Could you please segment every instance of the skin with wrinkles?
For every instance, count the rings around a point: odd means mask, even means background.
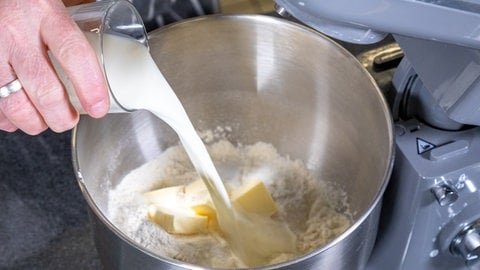
[[[109,107],[108,92],[104,78],[94,52],[84,35],[67,13],[64,3],[59,0],[0,0],[0,87],[18,78],[24,89],[0,100],[0,130],[12,132],[19,129],[28,134],[35,135],[49,128],[56,132],[61,132],[71,129],[77,124],[79,117],[78,113],[69,102],[67,93],[55,72],[47,54],[47,50],[51,51],[59,62],[73,84],[82,106],[89,115],[96,118],[104,116],[107,112]],[[66,4],[78,4],[85,1],[73,0]]]

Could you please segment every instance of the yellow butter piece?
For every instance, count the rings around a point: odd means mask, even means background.
[[[187,203],[193,211],[199,215],[206,216],[210,219],[216,218],[216,211],[209,194],[207,188],[202,180],[199,179],[185,186],[185,194],[188,201]]]
[[[155,205],[150,205],[148,211],[148,217],[152,220],[159,225],[169,233],[174,234],[181,234],[185,235],[201,233],[206,232],[208,227],[208,218],[205,216],[201,216],[197,215],[193,212],[186,211],[186,209],[176,209],[162,208]]]
[[[199,204],[190,206],[190,207],[197,215],[209,217],[207,218],[211,219],[215,219],[216,217],[216,212],[215,208],[208,203],[203,203],[205,204]]]
[[[208,192],[207,188],[202,179],[199,179],[185,186],[185,193],[189,194],[196,193],[204,192]]]
[[[181,185],[163,188],[147,192],[143,194],[149,204],[148,217],[168,232],[174,234],[193,234],[206,232],[210,222],[208,221],[216,219],[216,212],[204,183],[200,180],[192,183],[186,186]]]
[[[147,192],[143,194],[150,204],[154,204],[159,205],[163,207],[166,207],[175,205],[180,198],[184,193],[185,188],[182,184],[181,186],[173,186],[159,189]]]
[[[277,207],[273,199],[265,186],[261,180],[255,179],[248,182],[242,186],[238,189],[233,191],[231,198],[233,204],[240,206],[243,210],[254,213],[270,216],[277,212]]]

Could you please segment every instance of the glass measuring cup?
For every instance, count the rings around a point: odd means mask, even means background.
[[[110,60],[104,53],[104,41],[105,35],[113,35],[123,37],[139,43],[148,48],[148,43],[147,34],[141,17],[133,5],[129,2],[125,0],[111,0],[107,1],[101,1],[69,7],[67,9],[73,19],[85,34],[96,54],[108,86],[110,97],[110,106],[109,113],[122,112],[126,112],[131,111],[119,103],[115,96],[115,89],[110,88],[110,78],[107,67]],[[80,103],[76,95],[73,85],[69,80],[54,57],[50,53],[50,57],[54,66],[68,93],[71,103],[81,114],[85,112]],[[129,52],[120,52],[113,57],[124,57]]]

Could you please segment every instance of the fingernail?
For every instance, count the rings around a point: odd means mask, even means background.
[[[90,115],[93,117],[101,117],[105,115],[108,111],[109,107],[108,101],[107,100],[103,100],[99,102],[90,107]]]

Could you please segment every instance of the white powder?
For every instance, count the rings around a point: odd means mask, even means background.
[[[268,264],[284,261],[311,251],[327,243],[344,231],[352,223],[347,214],[335,211],[331,205],[337,205],[341,198],[333,204],[327,200],[323,191],[327,189],[324,182],[315,179],[301,161],[281,156],[272,145],[260,142],[252,145],[236,146],[225,140],[221,140],[208,146],[208,150],[227,188],[234,189],[253,178],[261,179],[271,194],[278,207],[278,211],[274,218],[287,223],[298,239],[298,254],[283,254],[271,260]],[[147,218],[147,203],[142,193],[159,188],[190,183],[199,179],[184,150],[180,145],[168,149],[156,159],[129,173],[109,194],[109,211],[108,216],[113,223],[134,240],[151,251],[159,255],[206,267],[231,268],[245,267],[232,254],[227,244],[220,234],[203,234],[187,236],[173,235],[167,233],[160,227]],[[214,132],[207,132],[203,134],[214,142]]]

